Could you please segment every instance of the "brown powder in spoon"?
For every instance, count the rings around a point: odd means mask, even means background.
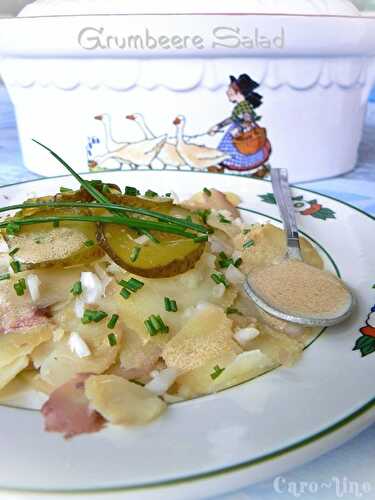
[[[286,260],[284,262],[256,270],[248,278],[254,291],[269,305],[287,314],[315,318],[328,318],[337,315],[347,307],[351,299],[350,293],[342,281],[329,272],[318,269],[300,261]]]

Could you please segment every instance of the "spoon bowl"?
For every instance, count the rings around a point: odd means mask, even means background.
[[[355,299],[351,291],[345,286],[343,282],[326,271],[319,270],[303,263],[298,230],[295,214],[288,181],[288,171],[284,169],[271,169],[271,177],[273,190],[283,223],[287,242],[287,251],[284,260],[279,264],[270,265],[266,270],[280,270],[281,266],[293,261],[301,263],[299,265],[289,266],[289,268],[298,267],[302,273],[305,269],[310,275],[311,280],[315,279],[328,289],[333,291],[330,297],[336,298],[335,290],[339,291],[337,295],[341,305],[331,310],[320,313],[315,312],[310,315],[289,310],[281,306],[282,298],[279,299],[279,305],[276,304],[278,298],[273,297],[272,302],[266,295],[259,292],[252,282],[251,276],[248,276],[244,284],[244,291],[260,309],[275,317],[289,322],[307,326],[332,326],[342,322],[350,317],[354,309]],[[304,294],[301,286],[297,293]]]

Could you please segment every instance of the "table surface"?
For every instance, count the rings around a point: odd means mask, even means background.
[[[374,451],[375,441],[375,425],[374,425],[343,446],[321,457],[282,476],[285,480],[282,493],[275,488],[273,480],[267,481],[230,494],[220,499],[241,500],[275,500],[281,497],[326,500],[337,498],[352,498],[375,499],[375,455]],[[301,184],[301,186],[345,201],[375,215],[375,102],[370,102],[368,109],[366,123],[360,148],[356,168],[349,174],[339,177]],[[18,139],[14,111],[5,88],[0,85],[0,186],[21,181],[37,179],[37,175],[27,171],[23,165]],[[360,489],[362,484],[368,482],[371,486],[370,491],[360,496],[345,492],[345,481],[353,481]],[[319,493],[301,493],[304,483],[309,484],[318,483]],[[292,488],[288,495],[287,487]]]

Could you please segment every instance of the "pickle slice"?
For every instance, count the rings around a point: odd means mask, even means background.
[[[96,260],[104,255],[102,248],[98,245],[96,238],[96,224],[91,222],[81,222],[61,221],[58,227],[54,227],[52,223],[46,223],[27,225],[22,226],[20,233],[13,236],[5,235],[10,251],[18,249],[14,257],[18,261],[28,269],[54,266],[59,267],[69,267],[75,265],[85,264]],[[37,209],[25,209],[16,215],[26,217],[30,216],[37,217],[72,215],[89,215],[90,211],[76,208],[41,208]]]
[[[121,189],[115,184],[105,184],[95,180],[94,187],[104,195],[112,203],[120,205],[151,210],[155,210],[163,212],[170,209],[173,205],[173,199],[168,197],[158,197],[134,196],[123,194],[121,193]],[[55,196],[55,201],[74,202],[88,202],[95,201],[91,194],[87,192],[83,187],[78,190],[69,192],[59,193]],[[107,189],[103,189],[105,185]]]
[[[198,243],[191,239],[188,239],[182,236],[152,231],[152,235],[160,242],[158,243],[150,240],[144,244],[140,245],[137,241],[139,234],[135,231],[126,227],[113,224],[98,224],[98,232],[97,236],[100,244],[109,256],[121,267],[129,272],[143,277],[152,278],[165,278],[175,276],[183,273],[192,268],[200,258],[205,248],[205,243]]]

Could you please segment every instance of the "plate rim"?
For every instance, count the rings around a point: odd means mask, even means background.
[[[239,463],[209,471],[177,478],[168,479],[136,485],[108,486],[89,488],[55,489],[48,488],[44,489],[36,488],[20,488],[8,487],[4,485],[0,486],[0,491],[28,493],[57,494],[63,496],[76,496],[83,493],[95,494],[129,492],[162,488],[175,486],[186,483],[192,483],[242,471],[284,456],[318,441],[353,423],[360,417],[375,409],[375,395],[370,400],[344,417],[317,432],[286,446],[252,459],[246,460]],[[349,203],[319,192],[291,184],[291,187],[297,189],[324,197],[355,210],[375,222],[375,216]],[[70,175],[57,175],[59,176],[43,177],[0,186],[0,191],[4,188],[62,178],[70,178]],[[260,179],[248,178],[234,174],[226,173],[209,173],[220,178],[224,176],[238,177],[252,181],[271,183],[269,179]],[[108,170],[100,172],[92,172],[88,171],[80,173],[80,175],[99,175],[114,172],[121,172],[121,170]],[[205,173],[198,171],[175,171],[185,174],[200,174]],[[137,172],[156,172],[148,169],[138,169]]]

